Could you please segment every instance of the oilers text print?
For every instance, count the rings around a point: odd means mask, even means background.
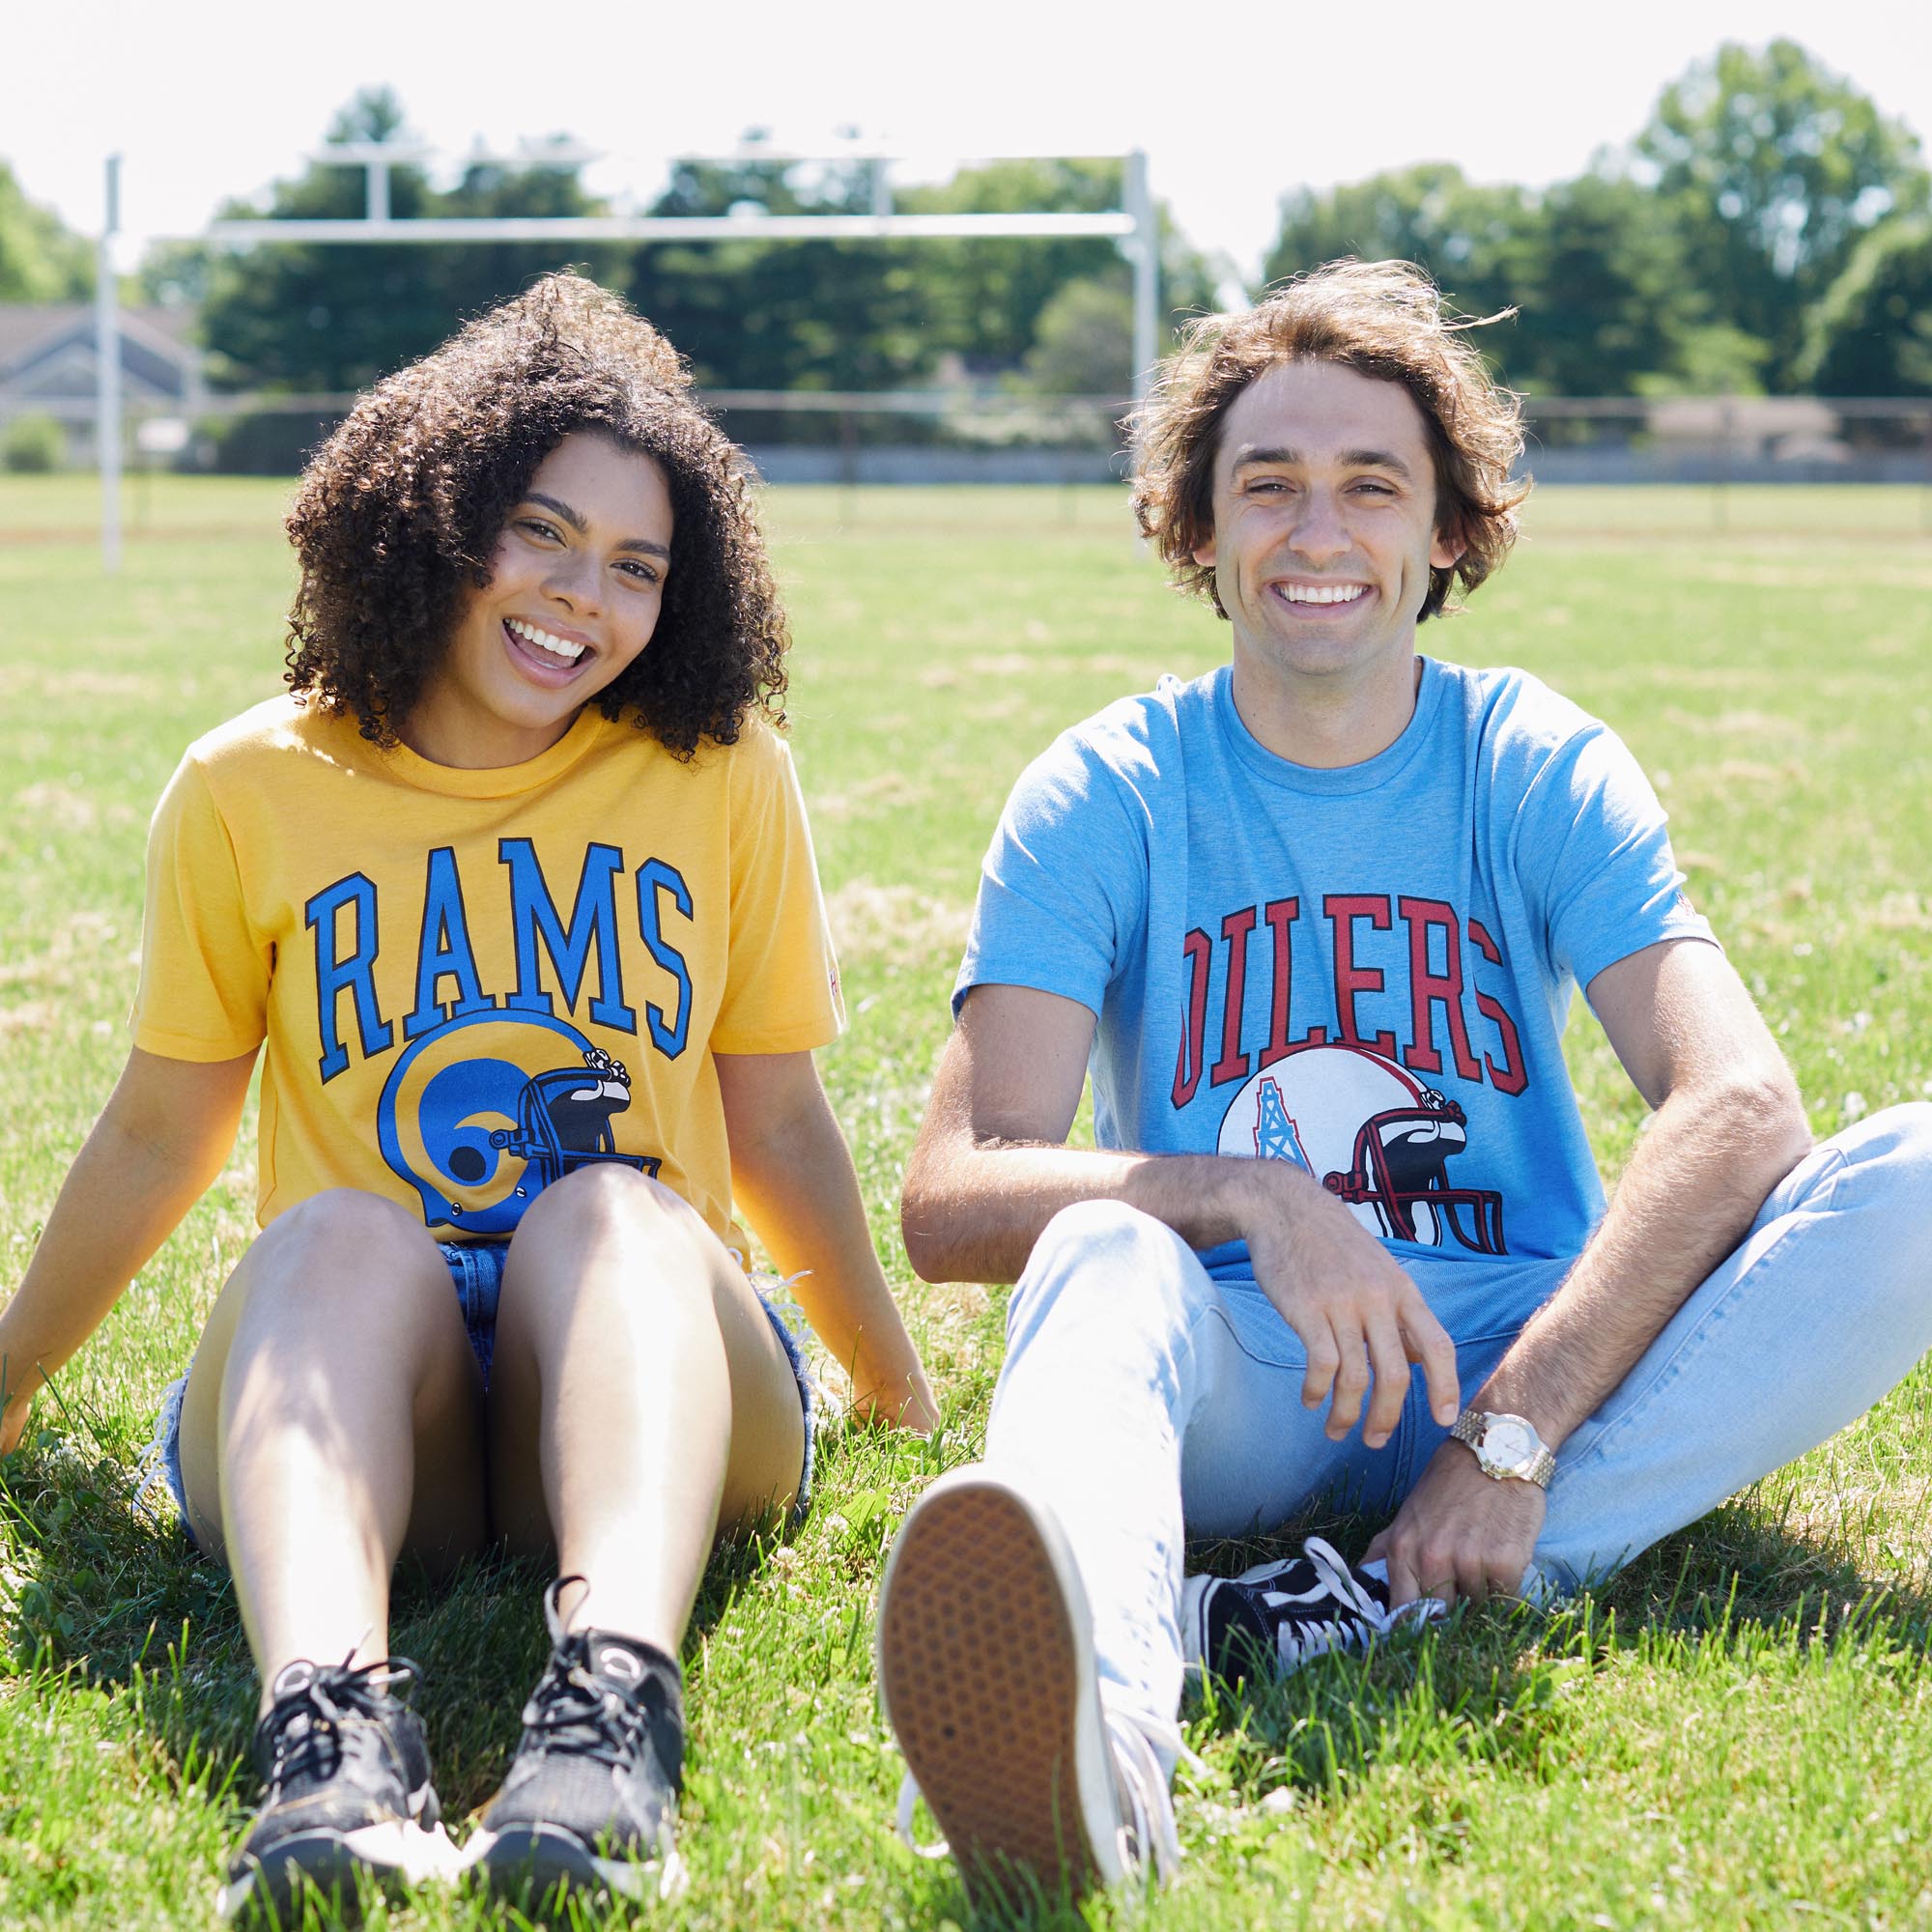
[[[1176,1109],[1190,1104],[1205,1078],[1210,1090],[1241,1082],[1302,1047],[1333,1044],[1362,1049],[1416,1074],[1484,1082],[1511,1097],[1529,1085],[1518,1026],[1499,997],[1506,980],[1501,947],[1480,919],[1463,916],[1445,901],[1417,895],[1358,893],[1326,895],[1317,909],[1293,896],[1230,910],[1213,932],[1196,926],[1182,940],[1184,1009],[1172,1097]],[[1298,948],[1308,968],[1298,981],[1294,962]]]

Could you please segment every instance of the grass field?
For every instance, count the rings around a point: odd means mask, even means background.
[[[1371,1659],[1327,1660],[1264,1695],[1189,1714],[1204,1770],[1181,1777],[1182,1884],[1156,1902],[1091,1905],[1088,1919],[1163,1927],[1913,1925],[1932,1924],[1932,1589],[1925,1565],[1932,1379],[1923,1369],[1871,1417],[1553,1619],[1490,1608]],[[959,1928],[969,1916],[950,1865],[915,1861],[889,1833],[900,1764],[876,1715],[868,1648],[871,1595],[896,1517],[933,1472],[977,1452],[998,1352],[1000,1291],[913,1282],[896,1241],[896,1188],[938,1047],[981,848],[1012,776],[1058,727],[1163,670],[1199,671],[1225,650],[1225,629],[1165,591],[1109,492],[793,493],[769,504],[795,628],[794,741],[842,952],[853,1027],[824,1061],[887,1261],[950,1413],[937,1442],[833,1437],[813,1516],[793,1538],[736,1548],[715,1564],[685,1655],[695,1723],[681,1842],[695,1876],[668,1926]],[[1555,492],[1532,503],[1526,543],[1467,614],[1426,635],[1437,654],[1528,667],[1613,723],[1655,776],[1692,884],[1794,1061],[1818,1132],[1932,1089],[1932,519],[1923,492]],[[276,687],[290,567],[276,528],[282,486],[160,479],[136,487],[124,575],[99,578],[86,479],[0,480],[0,1285],[10,1289],[126,1050],[147,812],[188,738]],[[219,1863],[254,1797],[243,1755],[255,1693],[227,1580],[129,1508],[128,1479],[155,1404],[251,1231],[253,1141],[126,1296],[0,1484],[0,1926],[205,1925]],[[403,1583],[392,1641],[425,1667],[423,1695],[446,1809],[460,1816],[495,1788],[541,1650],[536,1572],[485,1563],[448,1591]],[[1602,1165],[1615,1175],[1640,1111],[1586,1014],[1569,1043]],[[427,1894],[375,1921],[436,1927],[499,1922],[480,1901]]]

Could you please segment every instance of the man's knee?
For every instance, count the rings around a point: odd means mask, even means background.
[[[1819,1151],[1833,1150],[1842,1157],[1837,1174],[1855,1176],[1860,1205],[1869,1207],[1897,1202],[1916,1216],[1932,1197],[1932,1102],[1920,1101],[1895,1105],[1873,1114],[1832,1136]]]
[[[1890,1160],[1918,1168],[1932,1166],[1932,1101],[1921,1100],[1894,1105],[1870,1116],[1833,1137],[1834,1143],[1845,1148],[1849,1158]]]
[[[1023,1333],[1052,1320],[1095,1318],[1119,1326],[1164,1330],[1188,1323],[1201,1296],[1212,1287],[1194,1253],[1170,1227],[1140,1210],[1116,1202],[1091,1201],[1072,1205],[1056,1214],[1039,1236],[1008,1307],[1009,1346]]]

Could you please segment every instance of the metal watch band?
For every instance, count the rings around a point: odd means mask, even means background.
[[[1452,1438],[1472,1449],[1484,1473],[1493,1480],[1523,1480],[1547,1491],[1555,1470],[1555,1458],[1526,1418],[1517,1415],[1465,1408],[1450,1431]],[[1492,1424],[1508,1422],[1519,1426],[1535,1445],[1535,1451],[1526,1467],[1512,1467],[1493,1461],[1488,1453],[1486,1439]]]

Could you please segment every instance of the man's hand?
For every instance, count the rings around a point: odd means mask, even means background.
[[[1309,1362],[1301,1399],[1311,1410],[1333,1395],[1324,1434],[1333,1441],[1344,1440],[1357,1422],[1373,1377],[1373,1395],[1363,1426],[1364,1440],[1371,1449],[1383,1447],[1398,1423],[1410,1382],[1410,1363],[1422,1364],[1434,1415],[1445,1427],[1455,1422],[1460,1402],[1454,1345],[1410,1279],[1338,1200],[1314,1184],[1298,1168],[1256,1160],[1242,1177],[1266,1195],[1258,1213],[1241,1218],[1257,1283],[1305,1346]]]
[[[1514,1595],[1519,1591],[1545,1519],[1548,1497],[1536,1484],[1515,1479],[1495,1480],[1483,1472],[1470,1449],[1458,1441],[1443,1442],[1391,1523],[1374,1539],[1364,1556],[1386,1560],[1392,1606],[1428,1596],[1452,1605],[1460,1597],[1479,1602],[1491,1594]]]

